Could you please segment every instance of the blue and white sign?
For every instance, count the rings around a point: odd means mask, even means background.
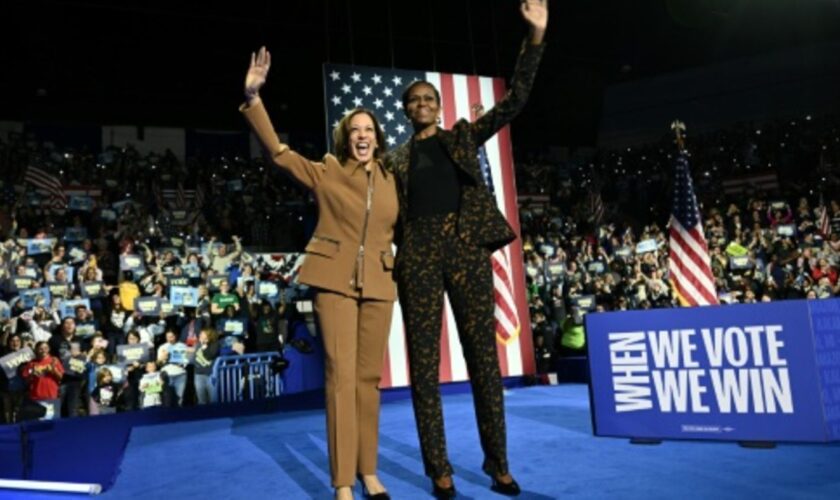
[[[591,314],[585,316],[591,381],[591,404],[595,435],[661,439],[665,438],[764,441],[825,441],[840,438],[840,298],[820,301],[785,301],[769,303]]]
[[[84,240],[88,237],[87,228],[83,227],[68,227],[65,229],[64,240],[67,242],[80,242]]]
[[[68,206],[69,210],[83,211],[88,212],[92,212],[94,205],[94,201],[92,197],[88,196],[71,196],[69,202]]]
[[[51,238],[47,238],[45,239],[30,239],[26,240],[27,255],[35,255],[48,254],[52,252],[52,249],[55,243],[55,239]]]
[[[134,254],[129,254],[127,255],[120,255],[120,271],[131,271],[135,273],[146,271],[143,260],[141,256]]]
[[[91,282],[87,282],[83,283],[80,287],[83,297],[88,298],[98,298],[105,297],[107,293],[107,290],[103,282],[99,281],[95,281]]]
[[[143,317],[157,317],[161,315],[161,310],[162,302],[160,298],[150,296],[144,297],[136,297],[134,301],[134,310],[140,312]]]
[[[61,302],[60,311],[60,315],[62,319],[69,317],[75,317],[75,311],[76,307],[83,306],[90,311],[91,307],[90,300],[88,299],[77,299],[75,300],[65,300]]]
[[[258,297],[270,300],[276,300],[279,296],[279,288],[277,282],[267,281],[259,281],[257,285],[257,293]]]
[[[51,296],[48,288],[32,288],[20,291],[19,296],[24,308],[29,309],[39,305],[45,307],[50,306]]]
[[[173,306],[193,307],[197,307],[198,304],[199,292],[198,288],[194,287],[179,287],[178,286],[170,288],[170,301]]]

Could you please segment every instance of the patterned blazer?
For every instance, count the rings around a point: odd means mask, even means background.
[[[488,248],[493,251],[506,245],[515,239],[516,235],[497,206],[482,177],[478,159],[478,148],[498,131],[512,120],[523,108],[529,95],[544,49],[545,44],[535,45],[526,40],[519,55],[511,82],[511,87],[503,99],[479,119],[472,123],[464,119],[458,120],[451,130],[438,129],[437,135],[455,165],[465,173],[467,181],[462,188],[457,224],[458,235],[467,243]],[[408,216],[408,174],[413,138],[387,154],[384,161],[386,168],[396,174],[399,204],[399,224],[404,227]],[[394,243],[401,244],[401,231],[398,230]]]

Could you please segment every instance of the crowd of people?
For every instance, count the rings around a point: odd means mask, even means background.
[[[95,154],[84,151],[62,151],[18,134],[10,134],[9,140],[0,140],[0,167],[4,171],[0,209],[0,385],[4,423],[33,418],[95,414],[157,406],[176,406],[208,403],[216,396],[210,380],[214,359],[221,355],[250,352],[281,352],[289,338],[289,322],[301,319],[291,299],[298,290],[292,282],[301,255],[276,252],[281,234],[287,249],[297,234],[302,239],[301,221],[312,207],[292,183],[281,178],[265,181],[271,173],[257,161],[217,159],[201,165],[207,174],[188,200],[162,194],[189,180],[193,164],[181,165],[171,153],[141,157],[132,147]],[[55,193],[29,181],[28,165],[40,165],[38,175],[49,174],[74,195],[62,199],[60,211],[53,207]],[[248,230],[248,250],[244,249],[235,227]],[[262,206],[267,195],[283,201]],[[239,225],[240,218],[248,217],[248,225]],[[204,202],[194,192],[205,191]]]
[[[533,161],[519,167],[518,174],[529,195],[521,213],[530,306],[537,356],[545,370],[557,356],[582,354],[585,340],[582,317],[586,312],[673,307],[680,305],[670,282],[668,268],[668,225],[672,199],[671,179],[677,153],[673,138],[665,138],[658,142],[620,150],[592,152],[589,157],[566,161],[557,168],[545,168],[546,161]],[[758,124],[743,124],[705,134],[688,141],[689,160],[720,304],[763,302],[796,298],[819,299],[840,296],[840,198],[840,121],[837,116],[807,117],[801,120],[787,119]],[[825,210],[825,227],[820,225]]]
[[[8,423],[50,412],[68,417],[163,405],[172,406],[211,402],[210,374],[214,357],[230,353],[280,351],[288,340],[288,319],[297,314],[291,298],[298,253],[272,257],[271,252],[301,250],[316,209],[304,191],[261,162],[239,157],[178,161],[172,153],[142,155],[130,147],[102,151],[63,150],[19,133],[0,139],[0,168],[4,173],[0,190],[0,312],[2,419]],[[548,159],[519,164],[520,214],[530,309],[539,369],[549,370],[557,356],[580,353],[586,343],[582,317],[589,312],[678,306],[668,278],[668,222],[671,174],[676,152],[670,139],[618,151],[597,151],[547,167]],[[690,159],[718,297],[723,304],[840,296],[840,122],[835,116],[807,118],[750,124],[704,134],[689,141]],[[48,194],[27,182],[27,166],[38,165],[82,200],[63,199],[66,210],[54,211]],[[829,225],[820,228],[823,208]]]

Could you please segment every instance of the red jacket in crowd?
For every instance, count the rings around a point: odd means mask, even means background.
[[[22,373],[23,378],[27,383],[28,391],[28,395],[31,400],[45,400],[58,399],[59,395],[59,385],[64,373],[64,369],[61,362],[57,358],[50,356],[46,356],[41,360],[36,359],[31,361],[24,366]]]

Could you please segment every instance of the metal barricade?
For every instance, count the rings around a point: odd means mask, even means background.
[[[268,352],[229,356],[222,356],[216,359],[214,363],[211,378],[217,397],[216,401],[221,403],[272,398],[281,395],[283,391],[283,383],[280,373],[276,373],[273,367],[280,358],[280,354],[276,352]]]

